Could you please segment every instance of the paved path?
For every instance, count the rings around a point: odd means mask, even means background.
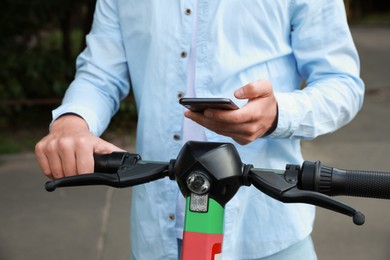
[[[389,120],[390,116],[390,97],[374,96],[367,96],[364,108],[355,120],[349,125],[332,135],[320,138],[312,142],[303,143],[303,149],[306,159],[316,160],[320,159],[323,163],[336,167],[347,169],[372,170],[379,171],[390,171],[390,124]],[[382,260],[390,260],[390,249],[388,245],[390,241],[390,201],[342,197],[337,199],[345,202],[365,214],[367,223],[362,226],[355,226],[352,222],[351,218],[321,209],[317,209],[317,217],[313,237],[320,259],[326,260],[341,259],[365,260],[369,259]]]
[[[352,34],[358,49],[361,61],[361,75],[367,86],[368,90],[377,89],[385,89],[390,90],[390,74],[389,76],[390,68],[390,25],[384,26],[360,26],[352,28]]]
[[[53,193],[44,192],[43,185],[46,180],[41,174],[38,166],[32,153],[13,156],[0,157],[0,253],[0,260],[34,260],[55,259],[114,260],[129,259],[129,212],[130,190],[116,190],[103,187],[93,187],[60,189]],[[312,142],[303,142],[303,151],[307,159],[319,159],[327,164],[343,168],[378,170],[390,170],[390,120],[390,27],[355,27],[352,31],[362,59],[362,76],[366,81],[368,92],[363,110],[351,124],[332,135],[319,138]],[[323,210],[319,210],[313,235],[319,258],[323,260],[344,259],[363,260],[367,259],[384,260],[390,258],[390,205],[388,201],[353,198],[339,198],[366,214],[366,224],[361,227],[354,226],[350,218]]]
[[[3,158],[0,164],[0,223],[0,260],[8,260],[81,259],[85,260],[120,259],[128,259],[129,243],[129,220],[130,190],[116,190],[103,187],[91,187],[59,189],[52,193],[47,193],[43,186],[46,180],[42,175],[36,162],[33,154],[25,154]]]
[[[333,134],[318,138],[314,141],[303,143],[303,150],[306,159],[319,159],[325,163],[342,168],[384,171],[390,171],[390,104],[390,26],[360,26],[352,28],[352,33],[360,55],[361,63],[362,77],[366,83],[367,93],[364,107],[352,123]],[[390,259],[390,249],[388,245],[390,241],[390,202],[383,200],[373,200],[357,198],[339,198],[366,214],[366,224],[359,227],[352,224],[351,219],[322,209],[318,209],[313,237],[320,260],[346,259],[363,260],[369,259],[382,260]]]

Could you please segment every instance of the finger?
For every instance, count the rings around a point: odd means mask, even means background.
[[[62,166],[64,176],[70,176],[77,175],[76,158],[76,157],[75,153],[73,149],[65,149],[60,151],[60,155]]]
[[[63,138],[57,141],[57,148],[62,165],[63,172],[64,176],[72,176],[77,174],[76,159],[75,150],[77,149],[74,145],[73,139],[69,138]]]
[[[241,145],[245,145],[250,143],[252,141],[245,138],[237,137],[232,137],[232,139],[236,142]]]
[[[234,92],[235,97],[239,99],[251,99],[261,97],[266,97],[272,94],[272,86],[270,81],[266,80],[258,80],[260,81],[253,82],[246,85],[238,89]]]
[[[40,167],[45,176],[46,176],[49,178],[53,179],[53,176],[51,172],[49,161],[44,152],[44,150],[43,145],[44,147],[43,140],[41,142],[37,143],[37,144],[35,147],[35,154]]]
[[[185,112],[185,116],[190,119],[200,124],[218,123],[231,124],[240,124],[244,123],[248,120],[248,116],[243,113],[242,114],[243,110],[240,109],[236,110],[228,110],[210,109],[206,109],[203,113],[199,113],[188,111]]]
[[[231,125],[228,127],[224,124],[217,124],[213,122],[208,123],[203,121],[199,123],[199,124],[212,131],[220,135],[230,137],[238,143],[242,145],[245,145],[253,141],[257,138],[264,135],[267,129],[263,128],[256,128],[256,124],[251,123],[239,125]]]
[[[257,120],[262,117],[263,112],[262,112],[260,100],[252,100],[245,105],[241,108],[237,110],[225,110],[209,109],[205,110],[203,114],[201,113],[188,113],[187,117],[197,122],[208,122],[206,121],[225,124],[225,128],[227,124],[232,125],[240,125],[245,123],[252,122]]]
[[[217,130],[216,133],[226,136],[230,137],[239,144],[244,145],[252,142],[262,135],[266,132],[266,128],[259,128],[255,125],[254,124],[250,124],[249,126],[238,130],[233,132],[222,130]]]
[[[236,131],[236,127],[241,124],[240,123],[236,123],[236,124],[231,123],[229,117],[225,117],[221,116],[216,113],[211,116],[206,117],[201,113],[190,113],[192,114],[188,114],[188,118],[189,118],[199,124],[206,128],[215,132],[225,131],[228,132],[232,132]],[[219,120],[216,119],[218,116]]]
[[[94,161],[93,154],[95,153],[102,154],[106,154],[111,153],[115,151],[119,151],[124,152],[126,151],[116,146],[97,137],[96,136],[90,146],[86,145],[83,145],[81,149],[77,149],[77,156],[76,154],[77,161],[77,165],[78,169],[77,170],[79,174],[92,173],[94,172]]]
[[[50,167],[50,170],[52,175],[54,179],[63,178],[64,176],[61,159],[58,153],[50,150],[49,152],[46,152],[46,156],[47,156]]]
[[[94,148],[94,152],[97,153],[111,153],[115,151],[124,152],[126,151],[121,148],[117,147],[117,146],[102,139],[98,138],[96,144]]]
[[[93,151],[92,147],[84,147],[79,149],[78,149],[76,153],[77,169],[78,174],[94,173],[94,164]]]
[[[220,135],[226,136],[231,138],[238,143],[242,145],[245,145],[251,142],[252,142],[258,138],[258,136],[260,136],[265,132],[262,130],[258,130],[257,132],[249,133],[245,132],[247,131],[241,132],[238,131],[234,132],[228,131],[221,129],[214,129],[216,130],[211,130]]]
[[[259,132],[263,131],[265,129],[261,129],[262,125],[261,124],[257,124],[253,121],[242,122],[241,120],[237,120],[237,122],[227,122],[216,120],[212,118],[208,118],[199,113],[195,113],[192,120],[214,132],[227,136],[232,136],[236,134],[239,135],[252,135]]]
[[[241,139],[249,140],[252,141],[258,137],[265,133],[266,129],[258,126],[258,125],[250,123],[246,124],[245,124],[241,127],[242,126],[237,126],[230,128],[225,128],[227,127],[221,128],[219,128],[209,129],[221,135],[228,136],[234,139],[236,138]]]

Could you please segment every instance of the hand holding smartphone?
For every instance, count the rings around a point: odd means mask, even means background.
[[[233,101],[228,98],[180,98],[179,103],[188,109],[194,112],[202,112],[206,109],[217,109],[232,110],[239,109],[239,108]]]

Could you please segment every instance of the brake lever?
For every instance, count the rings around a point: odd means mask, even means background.
[[[151,163],[143,161],[139,161],[136,165],[127,166],[123,166],[119,169],[117,174],[119,178],[119,188],[131,187],[136,185],[143,184],[156,180],[167,177],[168,175],[169,163]]]
[[[287,165],[285,173],[281,175],[269,170],[251,169],[248,173],[248,181],[255,186],[255,187],[269,196],[279,201],[286,203],[307,203],[321,207],[346,215],[351,216],[355,225],[363,225],[366,219],[362,213],[349,206],[326,195],[316,192],[298,189],[297,185],[300,168],[299,165]]]
[[[45,187],[46,191],[51,192],[60,187],[86,186],[95,185],[104,185],[114,187],[119,187],[120,183],[119,178],[117,174],[97,173],[93,173],[87,174],[66,177],[49,181],[45,183]]]
[[[95,169],[96,173],[85,174],[67,177],[46,182],[45,189],[50,192],[59,187],[103,185],[119,188],[131,187],[137,185],[153,181],[168,176],[169,163],[159,163],[142,161],[140,155],[120,152],[105,155],[94,155],[95,159]]]

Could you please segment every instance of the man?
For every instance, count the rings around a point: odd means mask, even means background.
[[[92,29],[87,38],[87,47],[77,60],[77,74],[66,94],[62,105],[52,113],[54,118],[49,134],[36,145],[36,153],[44,174],[53,179],[93,171],[92,153],[106,153],[120,149],[97,137],[105,130],[111,118],[118,109],[119,103],[128,93],[131,85],[135,98],[139,116],[136,149],[143,159],[166,161],[175,157],[186,140],[202,140],[234,143],[244,163],[250,163],[257,167],[283,169],[286,163],[299,164],[303,161],[300,151],[300,140],[332,132],[349,122],[363,105],[364,86],[359,77],[359,60],[348,27],[342,1],[332,0],[233,1],[183,0],[168,1],[98,0]],[[317,259],[310,237],[314,216],[314,207],[300,204],[288,205],[273,200],[252,187],[240,188],[235,197],[226,205],[224,229],[223,259]],[[177,247],[183,227],[183,200],[175,183],[168,180],[162,180],[133,188],[132,211],[132,258],[137,259],[177,259]],[[185,111],[177,101],[181,96],[194,97],[230,97],[242,108],[234,111],[206,110],[203,114]],[[303,79],[307,85],[301,89]]]

